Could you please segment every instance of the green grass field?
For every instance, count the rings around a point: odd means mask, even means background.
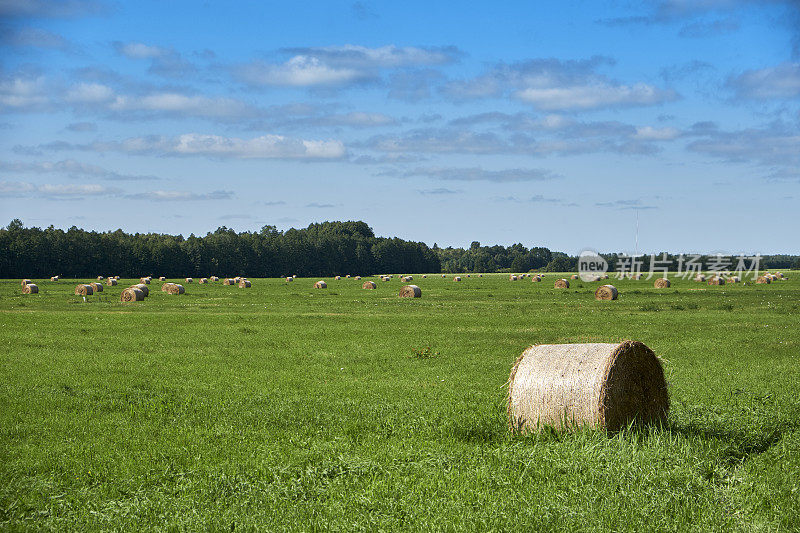
[[[741,284],[718,287],[680,280],[667,289],[653,289],[653,281],[611,280],[621,292],[619,301],[599,302],[592,295],[597,283],[572,282],[570,290],[554,290],[552,273],[542,283],[508,282],[506,274],[465,278],[460,284],[436,275],[413,280],[424,291],[421,299],[399,299],[397,277],[367,292],[356,279],[328,279],[328,290],[314,290],[312,279],[254,279],[252,289],[185,283],[186,295],[169,296],[154,282],[145,302],[121,304],[118,296],[131,279],[86,300],[72,293],[78,280],[38,281],[39,295],[22,295],[18,280],[0,281],[0,528],[62,530],[440,530],[511,531],[534,530],[799,530],[800,522],[800,277],[795,271],[788,280],[767,285]],[[663,359],[672,403],[667,427],[608,434],[598,431],[513,436],[507,431],[504,398],[509,369],[524,348],[535,343],[610,342],[624,339],[642,340]]]

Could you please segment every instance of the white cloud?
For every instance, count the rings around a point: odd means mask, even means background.
[[[80,83],[69,90],[64,98],[68,102],[78,104],[95,104],[109,102],[116,96],[113,89],[105,85],[97,83]]]
[[[423,176],[446,181],[486,181],[500,183],[534,181],[544,181],[557,178],[557,175],[546,169],[523,169],[519,168],[498,170],[489,170],[475,167],[467,168],[443,167],[424,167],[411,170],[401,174],[405,177],[414,176]]]
[[[157,46],[148,45],[137,42],[131,42],[125,44],[117,43],[117,50],[122,54],[133,59],[151,59],[165,55],[165,50]]]
[[[661,128],[654,128],[650,126],[638,127],[634,138],[644,140],[671,140],[677,138],[681,132],[674,128],[669,127]]]
[[[219,190],[208,193],[200,193],[181,191],[154,190],[150,191],[125,195],[125,198],[137,200],[160,201],[192,201],[215,200],[227,200],[234,198],[234,193],[230,191]]]
[[[260,62],[254,62],[237,69],[238,78],[251,85],[285,86],[296,87],[323,86],[332,86],[341,85],[368,78],[366,73],[357,69],[342,67],[334,67],[327,65],[315,57],[303,56],[295,56],[285,63],[277,65]]]
[[[17,76],[0,80],[0,106],[22,110],[28,108],[39,108],[47,105],[49,101],[44,77],[40,76]]]
[[[800,63],[786,62],[776,66],[754,70],[749,70],[728,80],[728,86],[734,90],[739,98],[758,99],[788,99],[800,96]]]
[[[123,174],[97,166],[83,163],[70,159],[52,162],[35,162],[31,163],[23,162],[10,162],[0,161],[0,173],[5,172],[26,172],[42,174],[45,173],[60,173],[75,177],[84,177],[99,178],[112,181],[135,181],[156,180],[160,179],[153,176]]]
[[[39,185],[27,182],[18,182],[2,181],[0,184],[0,196],[10,197],[31,196],[49,198],[74,198],[90,196],[108,196],[120,194],[120,189],[97,184],[45,184]]]
[[[669,91],[662,90],[650,85],[639,83],[632,86],[599,83],[591,85],[572,86],[564,87],[530,88],[517,91],[514,96],[543,110],[580,110],[613,107],[644,106],[657,104],[674,99],[674,95]]]

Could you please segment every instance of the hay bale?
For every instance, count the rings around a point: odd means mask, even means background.
[[[22,293],[25,294],[38,294],[39,290],[37,285],[33,283],[28,283],[22,286]]]
[[[120,277],[121,276],[117,275],[113,277],[118,281],[120,278]]]
[[[367,281],[363,283],[362,288],[363,289],[372,290],[377,288],[377,284],[371,281]]]
[[[484,276],[481,274],[479,274],[479,277],[481,278]]]
[[[422,278],[425,279],[427,278],[427,275],[423,275]]]
[[[162,282],[166,280],[165,276],[160,276],[159,279],[159,281],[163,281]]]
[[[93,287],[89,285],[85,284],[80,284],[76,286],[75,293],[77,295],[88,296],[93,294]]]
[[[405,276],[403,279],[404,282],[409,282],[413,281],[413,276],[411,275]]]
[[[542,281],[541,277],[537,276],[532,276],[531,281],[534,282],[540,282]]]
[[[455,282],[461,282],[462,280],[463,279],[459,276],[455,276],[453,280]]]
[[[140,284],[150,284],[150,278],[146,277],[142,277],[141,279],[140,277]]]
[[[108,278],[107,279],[107,285],[110,286],[116,286],[118,283],[119,282],[115,279],[110,277]]]
[[[126,303],[142,301],[145,299],[145,295],[143,291],[136,287],[128,287],[122,291],[120,298],[122,302]]]
[[[512,274],[512,275],[509,276],[509,281],[516,281],[518,280],[517,276]]]
[[[579,276],[576,274],[572,274],[574,275],[571,275],[570,279],[575,280],[579,279]]]
[[[616,431],[635,421],[642,424],[658,423],[666,420],[669,408],[669,395],[661,363],[651,349],[641,342],[625,341],[619,344],[607,343],[545,345],[532,346],[523,352],[512,367],[508,383],[507,408],[510,428],[514,431],[525,432],[535,431],[546,425],[565,430],[586,426]]]
[[[630,279],[635,280],[640,280],[642,275],[640,274],[631,274],[630,277]]]
[[[59,280],[59,276],[52,276],[50,279],[51,282],[58,282]]]
[[[235,279],[227,278],[222,283],[227,286],[234,285],[236,282],[233,280]]]
[[[323,289],[327,288],[327,283],[321,279],[314,284],[314,288],[319,289]]]
[[[738,283],[741,281],[739,277],[737,276],[732,276],[727,279],[728,284],[729,283]]]
[[[385,277],[381,277],[381,280],[385,282],[391,281],[389,280],[391,279],[387,276],[383,276]]]
[[[722,277],[718,276],[714,276],[707,281],[708,285],[725,285],[725,281]]]
[[[756,281],[757,284],[767,284],[771,283],[771,278],[766,276],[759,276]]]
[[[219,277],[215,276],[211,276],[210,280],[213,282],[215,282],[219,281]]]
[[[297,278],[297,275],[294,275],[291,277],[296,278]]]
[[[353,279],[357,280],[357,281],[362,279],[361,276],[355,276],[355,278]]]
[[[469,274],[467,274],[466,277],[469,278],[472,276]]]
[[[336,281],[341,280],[341,276],[337,276],[339,275],[335,276],[334,278]]]
[[[162,287],[162,292],[166,292],[167,294],[176,295],[181,295],[185,293],[185,289],[182,285],[174,283],[165,283]]]
[[[288,282],[293,282],[294,280],[294,278],[290,276],[289,276],[285,278],[285,281]]]
[[[149,296],[149,289],[146,284],[141,283],[133,286],[132,287],[137,289],[141,291],[144,295],[145,298]],[[162,290],[163,292],[163,288],[162,286]]]
[[[21,281],[21,286],[25,287],[24,286],[30,283],[32,283],[32,280],[28,279],[24,279],[22,280]]]
[[[671,282],[666,278],[658,278],[660,279],[656,279],[654,283],[654,287],[659,289],[664,288],[669,288],[671,284]]]
[[[251,283],[250,281],[246,279],[242,279],[239,283],[239,288],[249,288],[251,287]]]
[[[188,277],[184,279],[186,283],[191,283],[193,282],[193,278],[189,277]]]
[[[351,277],[351,275],[346,275],[346,279],[352,278]]]
[[[706,280],[706,276],[701,274],[698,274],[694,279],[695,282],[705,282]]]
[[[446,277],[446,274],[442,274],[441,277],[444,278]]]
[[[93,283],[88,284],[92,286],[93,292],[97,293],[98,292],[103,292],[103,287],[101,283],[93,282]]]
[[[401,288],[399,292],[399,297],[406,298],[417,298],[421,297],[421,290],[419,286],[413,285],[406,285]]]
[[[616,288],[612,285],[608,284],[609,285],[603,285],[598,287],[595,292],[595,298],[598,300],[616,300],[618,297],[618,292]]]
[[[104,276],[97,276],[96,280],[98,281],[102,281],[104,278]]]
[[[554,288],[569,288],[570,285],[568,280],[563,278],[556,281],[554,285]]]
[[[208,279],[206,278],[199,278],[201,279],[197,282],[200,284],[206,284],[208,283]]]

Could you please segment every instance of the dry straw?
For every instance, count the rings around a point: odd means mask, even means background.
[[[618,297],[618,290],[612,285],[602,285],[597,288],[595,292],[595,298],[598,300],[616,300]]]
[[[555,285],[554,283],[554,288],[569,288],[570,285],[568,280],[561,278],[563,279],[556,280]]]
[[[650,348],[640,342],[626,341],[619,344],[606,343],[542,345],[533,346],[524,351],[512,368],[508,383],[507,409],[510,429],[522,432],[535,431],[546,425],[568,430],[586,426],[616,431],[633,422],[646,424],[664,421],[668,414],[669,400],[662,364]]]
[[[159,279],[159,281],[163,281],[162,282],[166,280],[165,276],[160,276]]]
[[[695,282],[705,282],[706,280],[706,276],[704,275],[698,274],[694,279]]]
[[[709,285],[725,285],[725,281],[724,278],[717,276],[713,276],[715,277],[710,278],[707,283]]]
[[[286,282],[293,282],[294,280],[294,278],[290,276],[285,278]]]
[[[30,283],[32,283],[32,280],[28,279],[24,279],[22,280],[21,281],[21,286],[25,287],[24,286]]]
[[[357,280],[357,281],[362,279],[361,276],[355,276],[355,278],[353,279]]]
[[[455,276],[453,280],[455,282],[461,282],[462,280],[463,279],[459,276]]]
[[[197,282],[200,284],[207,284],[208,282],[208,278],[202,278]]]
[[[223,281],[223,284],[228,286],[230,285],[234,285],[236,282],[233,280],[235,279],[227,278]]]
[[[182,285],[173,283],[167,283],[162,286],[162,291],[172,295],[181,295],[185,293],[185,289]]]
[[[116,286],[118,283],[119,282],[115,279],[110,277],[106,280],[108,286]]]
[[[145,293],[136,287],[128,287],[122,291],[120,299],[122,300],[120,301],[125,303],[143,301],[145,297]]]
[[[104,278],[104,276],[97,276],[97,281],[102,281]]]
[[[757,284],[767,284],[771,283],[771,278],[766,276],[759,276],[756,281]]]
[[[39,292],[38,287],[36,284],[32,283],[28,283],[22,286],[22,293],[25,294],[36,294]]]
[[[94,291],[92,286],[85,284],[80,284],[76,286],[75,293],[76,295],[80,295],[85,296],[92,295]]]
[[[251,283],[249,280],[243,279],[241,281],[240,279],[239,286],[241,288],[249,288],[251,287]]]
[[[145,284],[150,284],[150,278],[146,277],[142,277],[141,279],[140,277],[140,283]]]
[[[371,281],[367,281],[363,283],[362,288],[363,289],[372,290],[377,288],[377,284]]]
[[[59,276],[52,276],[50,279],[51,282],[58,282],[59,280]]]
[[[188,277],[184,279],[186,283],[191,283],[193,282],[193,278],[189,277]]]
[[[655,288],[669,288],[671,284],[671,283],[668,279],[664,278],[660,278],[655,280],[654,285]]]
[[[518,279],[518,277],[517,276],[512,274],[512,275],[509,276],[509,281],[517,281]]]
[[[318,280],[314,285],[315,288],[319,289],[323,289],[327,288],[327,284],[325,281],[321,280]]]
[[[727,280],[728,283],[738,283],[741,281],[739,277],[737,276],[731,276],[733,277],[729,277]]]
[[[399,296],[405,298],[417,298],[421,297],[421,290],[419,286],[413,285],[406,285],[401,288],[399,292]]]
[[[570,279],[575,280],[576,280],[580,277],[576,274],[572,274]]]
[[[103,292],[103,287],[101,283],[94,282],[89,284],[90,285],[91,285],[94,292]]]
[[[339,275],[335,276],[335,278],[334,278],[336,281],[341,280],[341,276],[337,276]]]
[[[140,283],[133,286],[132,287],[137,289],[141,291],[144,295],[144,297],[148,297],[149,295],[149,289],[147,285],[145,284]]]
[[[541,277],[537,276],[532,276],[531,281],[534,282],[542,282]]]

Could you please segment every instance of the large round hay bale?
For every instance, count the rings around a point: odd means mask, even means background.
[[[104,276],[97,276],[96,280],[98,281],[102,281],[104,278]]]
[[[406,282],[410,282],[413,281],[413,276],[409,275],[403,278],[402,281]]]
[[[198,282],[200,284],[207,284],[208,282],[208,278],[200,278]]]
[[[246,279],[242,279],[239,283],[239,288],[249,288],[251,287],[251,283],[250,281]]]
[[[50,279],[51,282],[58,282],[59,280],[59,276],[52,276]]]
[[[106,282],[108,286],[116,286],[118,283],[119,282],[115,279],[110,277],[108,278],[107,278]]]
[[[341,280],[341,276],[337,276],[339,275],[335,276],[334,278],[336,281]]]
[[[162,282],[166,280],[165,276],[160,276],[159,279],[159,281],[163,281]]]
[[[401,288],[399,292],[399,297],[408,298],[417,298],[421,297],[421,290],[419,286],[413,285],[406,285]]]
[[[425,279],[427,278],[427,275],[422,275],[422,278]]]
[[[572,274],[574,275],[571,275],[570,279],[575,280],[579,279],[579,276],[576,274]]]
[[[212,282],[216,282],[219,281],[219,277],[215,276],[211,276],[210,279]]]
[[[174,283],[167,283],[162,286],[162,291],[172,295],[181,295],[185,293],[185,289],[182,285]]]
[[[25,294],[36,294],[39,292],[38,287],[36,284],[32,283],[28,283],[22,286],[22,293]]]
[[[542,281],[541,277],[537,275],[538,276],[532,276],[531,281],[534,282],[540,282]]]
[[[563,279],[556,280],[555,285],[554,283],[554,288],[569,288],[570,285],[568,280],[561,278]]]
[[[88,284],[91,285],[93,290],[95,293],[99,292],[103,292],[103,285],[100,283],[95,282]]]
[[[517,281],[518,279],[518,277],[517,276],[512,274],[512,275],[509,276],[509,281]]]
[[[372,290],[377,288],[377,284],[375,282],[369,281],[365,281],[362,286],[362,289]]]
[[[348,279],[351,278],[351,274],[350,276],[349,274],[345,276],[347,280]]]
[[[184,279],[186,283],[191,283],[193,282],[193,278],[189,277],[188,277]]]
[[[609,343],[539,345],[528,348],[516,361],[510,373],[507,410],[511,429],[523,432],[535,431],[545,425],[567,430],[585,426],[603,428],[614,432],[634,421],[644,424],[665,421],[668,413],[669,399],[663,369],[659,360],[649,348],[641,342],[625,341],[619,344]]]
[[[143,277],[141,278],[140,279],[140,283],[143,284],[150,284],[151,281],[149,277]]]
[[[459,276],[455,276],[453,280],[455,282],[461,282],[462,280],[463,279]]]
[[[759,276],[756,281],[757,284],[767,284],[771,283],[771,278],[766,276]]]
[[[715,277],[710,278],[707,283],[709,285],[725,285],[725,279],[719,276],[713,276]]]
[[[293,282],[294,280],[294,278],[290,276],[289,276],[285,278],[285,281],[288,282]]]
[[[141,291],[144,295],[145,298],[149,296],[149,289],[147,285],[142,283],[131,286]],[[162,291],[164,290],[162,286]]]
[[[381,276],[381,280],[385,282],[389,282],[390,280],[391,279],[387,276],[383,276],[382,278]]]
[[[136,287],[128,287],[122,291],[120,299],[121,301],[126,303],[133,302],[144,301],[145,295],[143,291]]]
[[[666,278],[660,278],[655,280],[654,285],[655,288],[669,288],[671,284],[671,282]]]
[[[695,282],[705,282],[706,280],[706,276],[701,274],[698,274],[694,279]]]
[[[446,274],[442,274],[441,277],[444,278],[446,277]]]
[[[598,287],[595,292],[595,298],[598,300],[616,300],[618,297],[618,291],[615,286],[609,284]]]
[[[21,281],[21,286],[25,287],[24,286],[30,283],[32,283],[32,280],[30,279],[24,279],[22,280]]]
[[[321,279],[314,284],[314,288],[319,289],[323,289],[327,288],[327,283]]]
[[[92,295],[94,291],[92,286],[85,284],[80,284],[76,286],[75,293],[76,295],[80,295],[85,296]]]
[[[234,285],[235,283],[234,279],[229,278],[225,278],[223,282],[223,284],[227,286]]]
[[[353,279],[357,280],[357,281],[362,279],[361,276],[355,276],[355,278]]]
[[[729,283],[738,283],[741,281],[740,277],[736,276],[732,276],[727,279],[728,284]]]

